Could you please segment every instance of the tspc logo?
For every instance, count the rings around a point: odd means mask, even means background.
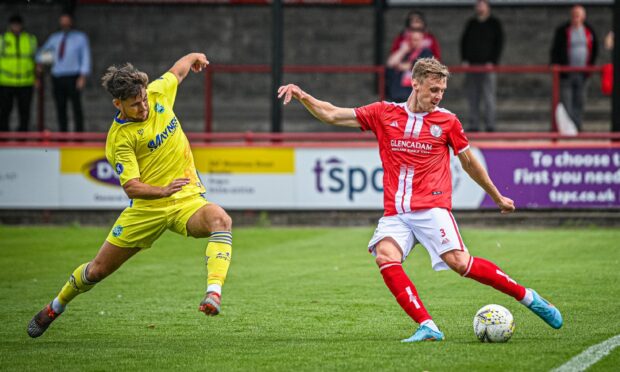
[[[383,192],[382,178],[383,176],[383,169],[379,167],[371,169],[355,166],[349,166],[342,160],[336,157],[332,157],[327,160],[316,159],[314,168],[312,169],[315,174],[315,188],[320,193],[346,193],[348,200],[354,201],[356,194],[360,194],[370,189],[376,192]]]
[[[101,183],[112,186],[120,186],[119,177],[113,166],[109,164],[106,158],[100,158],[89,163],[84,166],[83,171],[88,179],[92,180],[96,182]]]

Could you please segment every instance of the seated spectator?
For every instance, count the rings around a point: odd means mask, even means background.
[[[395,52],[399,49],[402,43],[406,42],[406,35],[408,31],[417,30],[424,32],[423,47],[429,49],[437,60],[441,59],[440,45],[434,35],[430,32],[428,30],[427,24],[424,15],[418,11],[410,11],[407,16],[405,22],[405,27],[402,32],[397,35],[393,41],[391,46],[390,53]]]
[[[411,76],[412,78],[412,68],[416,61],[421,58],[427,58],[434,57],[430,49],[424,47],[424,32],[417,30],[412,31],[407,31],[405,41],[400,45],[399,49],[391,53],[386,63],[386,77],[387,93],[388,99],[397,102],[405,102],[411,93],[412,89]]]

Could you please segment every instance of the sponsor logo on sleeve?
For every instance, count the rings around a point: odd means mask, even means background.
[[[122,233],[123,231],[123,227],[121,225],[117,225],[113,228],[112,233],[112,235],[115,237],[119,237]]]
[[[162,104],[156,103],[155,105],[155,109],[157,113],[161,113],[160,114],[164,112],[165,110],[164,106],[160,105]]]
[[[116,163],[115,168],[117,174],[120,175],[123,173],[124,169],[123,165],[120,163]]]

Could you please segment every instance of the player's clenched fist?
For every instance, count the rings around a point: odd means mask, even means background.
[[[502,196],[500,200],[497,202],[498,208],[499,206],[501,214],[511,213],[515,211],[515,208],[514,201],[508,197]]]
[[[206,55],[202,53],[195,53],[195,58],[196,58],[195,62],[191,65],[191,70],[196,73],[200,72],[201,71],[208,66],[209,62],[207,59]]]
[[[298,87],[297,85],[293,84],[290,84],[282,86],[278,89],[278,98],[284,97],[283,102],[284,105],[288,104],[292,98],[299,100],[303,99],[305,96],[305,92]]]

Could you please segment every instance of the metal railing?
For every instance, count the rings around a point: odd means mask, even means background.
[[[308,147],[361,147],[376,146],[376,139],[371,132],[324,133],[269,133],[247,132],[215,133],[187,132],[187,136],[193,145],[204,146],[270,146],[293,147],[297,146]],[[469,133],[468,137],[473,144],[508,146],[531,146],[535,144],[583,146],[610,147],[620,147],[620,133],[596,132],[586,132],[571,136],[550,132],[497,132],[495,133]],[[105,144],[107,133],[97,132],[75,133],[66,133],[43,131],[41,132],[0,132],[0,147],[57,147],[70,146],[87,147],[92,146],[101,147]]]
[[[282,72],[289,73],[321,73],[325,74],[344,73],[372,73],[377,75],[377,90],[380,101],[385,98],[385,66],[363,65],[356,65],[352,66],[340,65],[285,65]],[[215,64],[209,66],[206,71],[205,76],[205,110],[204,112],[205,122],[204,130],[207,134],[212,132],[213,112],[213,76],[217,73],[271,73],[271,65],[221,65]]]
[[[552,87],[550,107],[550,132],[557,132],[558,128],[555,116],[555,109],[560,101],[560,77],[562,73],[574,72],[597,73],[602,72],[602,66],[578,67],[573,67],[554,65],[508,65],[486,66],[473,66],[457,65],[448,67],[452,74],[491,72],[505,74],[546,74],[552,77]],[[205,123],[204,130],[208,133],[212,132],[213,124],[213,76],[217,73],[271,73],[271,65],[210,65],[205,74]],[[291,73],[373,73],[377,75],[377,94],[379,100],[385,100],[385,67],[372,65],[350,66],[336,65],[332,66],[322,65],[309,66],[303,65],[290,65],[283,68],[284,72]]]
[[[603,66],[580,67],[571,67],[555,65],[502,65],[489,67],[481,66],[470,66],[456,65],[448,67],[451,73],[458,74],[462,73],[491,72],[506,74],[550,74],[552,79],[552,88],[550,106],[550,132],[557,132],[558,128],[555,116],[555,109],[560,101],[560,74],[570,72],[601,73]],[[214,75],[220,73],[271,73],[271,65],[229,65],[215,64],[206,69],[204,87],[205,94],[204,103],[204,129],[205,133],[211,133],[213,128],[213,98],[214,94],[213,87]],[[285,73],[322,73],[326,74],[343,73],[371,73],[376,75],[378,100],[385,100],[385,66],[363,65],[350,66],[342,65],[318,65],[314,66],[304,65],[289,65],[282,67]],[[41,83],[37,92],[37,128],[41,131],[45,128],[44,107],[45,102],[44,91],[44,79],[41,79]],[[71,134],[67,134],[67,138],[71,138]]]

